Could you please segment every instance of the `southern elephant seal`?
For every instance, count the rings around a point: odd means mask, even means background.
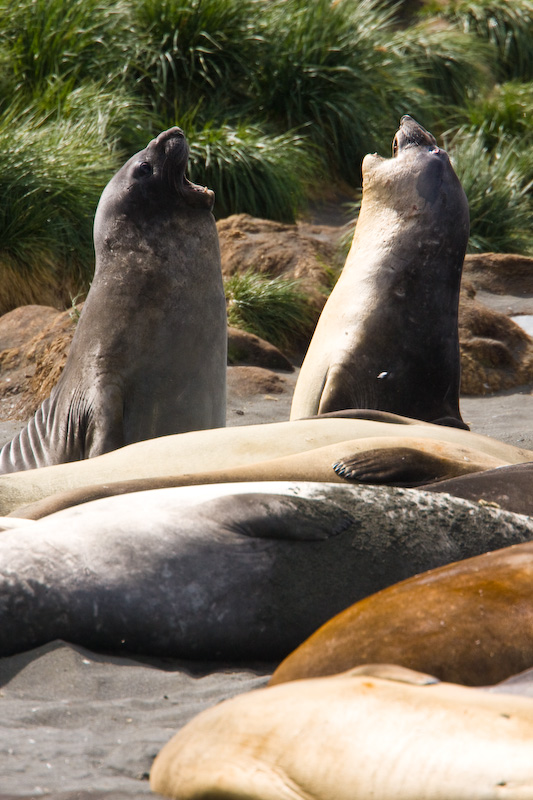
[[[281,659],[335,613],[359,599],[415,573],[506,544],[533,539],[533,520],[455,499],[411,490],[319,483],[260,483],[164,489],[102,499],[66,510],[0,535],[0,656],[26,650],[58,638],[98,650],[187,658],[258,659]]]
[[[533,516],[533,460],[529,462],[490,469],[469,475],[465,475],[441,481],[431,485],[424,485],[419,487],[428,491],[451,494],[468,500],[490,502],[511,512]]]
[[[426,800],[531,800],[533,796],[533,698],[481,692],[471,688],[436,681],[432,676],[390,666],[378,665],[325,678],[310,679],[245,693],[203,711],[183,727],[160,751],[151,769],[150,782],[151,789],[175,800],[207,800],[216,796],[231,800],[252,797],[256,800],[360,800],[404,800],[417,797]]]
[[[10,513],[12,517],[37,519],[75,505],[104,497],[161,488],[230,482],[280,480],[290,480],[386,484],[407,487],[417,486],[421,481],[433,480],[485,470],[507,464],[502,459],[465,446],[437,440],[421,438],[396,439],[392,437],[374,437],[339,442],[310,450],[254,463],[219,469],[205,470],[193,474],[187,473],[96,484],[56,493],[35,502],[20,506]],[[384,468],[382,461],[392,464],[388,469]]]
[[[224,475],[235,468],[257,464],[253,479],[278,479],[278,474],[263,471],[258,463],[314,450],[333,444],[364,438],[396,438],[402,447],[415,439],[426,439],[428,449],[432,441],[442,453],[442,442],[472,450],[478,459],[482,454],[489,457],[482,468],[486,468],[490,458],[497,459],[498,463],[509,464],[533,460],[533,452],[513,446],[485,436],[454,428],[423,423],[408,425],[360,419],[325,418],[189,432],[136,443],[92,459],[8,475],[0,476],[0,515],[6,515],[20,507],[56,493],[87,487],[98,489],[98,485],[141,479],[163,479],[163,485],[168,485],[168,478],[181,484],[207,482],[207,475],[219,470],[218,480],[230,480]],[[314,464],[311,460],[305,467],[308,477]],[[371,481],[380,482],[373,468]],[[250,480],[251,472],[241,476],[241,480]],[[365,479],[360,469],[358,480]],[[342,456],[348,459],[349,453],[343,451]],[[148,488],[137,484],[136,489]],[[429,474],[424,480],[435,478]],[[335,480],[334,471],[330,480]],[[290,479],[298,474],[289,474]],[[99,496],[91,493],[92,498]]]
[[[446,681],[477,686],[499,682],[533,665],[533,542],[528,542],[490,552],[417,575],[358,602],[329,621],[298,648],[278,667],[271,680],[272,684],[335,673],[363,664],[383,661],[429,672]]]
[[[218,238],[212,210],[214,193],[195,185],[184,176],[189,152],[182,130],[173,127],[152,140],[145,149],[130,158],[105,187],[95,215],[94,230],[96,270],[60,380],[26,428],[0,451],[0,473],[12,472],[93,457],[137,441],[178,432],[225,426],[227,327]]]
[[[291,419],[348,408],[375,408],[422,420],[466,428],[459,411],[460,361],[458,330],[458,306],[462,266],[469,234],[469,215],[467,199],[445,151],[437,146],[435,138],[409,116],[403,116],[394,140],[393,159],[368,154],[363,161],[363,197],[352,246],[340,277],[321,314],[298,377],[291,410]]]

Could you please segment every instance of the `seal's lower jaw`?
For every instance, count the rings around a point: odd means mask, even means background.
[[[435,137],[414,119],[408,115],[403,115],[400,121],[400,126],[393,140],[392,149],[393,157],[397,157],[403,150],[410,146],[431,148],[437,145]]]
[[[196,208],[204,208],[209,210],[213,208],[215,197],[214,192],[206,187],[192,183],[185,175],[189,154],[189,148],[185,136],[180,128],[174,127],[160,134],[154,141],[155,146],[164,147],[165,161],[163,171],[172,172],[175,177],[169,181],[174,184],[177,192],[189,206]]]
[[[213,191],[207,187],[195,184],[184,177],[183,180],[182,195],[186,203],[190,206],[196,208],[204,208],[208,210],[212,210],[215,199],[215,195]]]

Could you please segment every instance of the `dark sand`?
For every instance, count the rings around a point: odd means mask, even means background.
[[[175,731],[202,709],[232,695],[264,685],[275,664],[241,666],[131,659],[100,655],[59,641],[30,652],[0,660],[0,799],[52,797],[56,800],[132,800],[150,795],[147,777],[153,757]],[[479,398],[463,398],[461,405],[463,416],[473,430],[533,450],[533,385],[516,391]],[[228,425],[238,425],[288,419],[291,397],[297,374],[280,373],[286,387],[283,393],[245,397],[230,392],[228,407]],[[8,440],[21,425],[14,423],[0,423],[0,440]]]

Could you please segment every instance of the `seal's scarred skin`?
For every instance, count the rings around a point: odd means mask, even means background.
[[[194,185],[185,176],[189,148],[182,131],[176,127],[160,134],[122,167],[105,188],[96,211],[94,227],[96,270],[61,378],[28,426],[0,451],[0,472],[6,473],[90,458],[134,442],[173,433],[225,426],[225,406],[227,345],[226,310],[215,221],[211,211],[215,196],[210,190]]]
[[[435,138],[409,116],[403,116],[394,142],[392,159],[367,154],[363,162],[363,198],[352,246],[342,273],[323,310],[303,364],[295,390],[290,419],[353,408],[376,409],[426,421],[466,428],[459,411],[460,361],[457,317],[462,266],[469,234],[469,215],[467,199],[445,151],[438,147]]]

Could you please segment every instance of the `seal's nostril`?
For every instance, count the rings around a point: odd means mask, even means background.
[[[165,144],[170,141],[174,140],[178,140],[182,141],[186,138],[183,131],[180,127],[175,126],[159,134],[156,139],[156,144]]]

